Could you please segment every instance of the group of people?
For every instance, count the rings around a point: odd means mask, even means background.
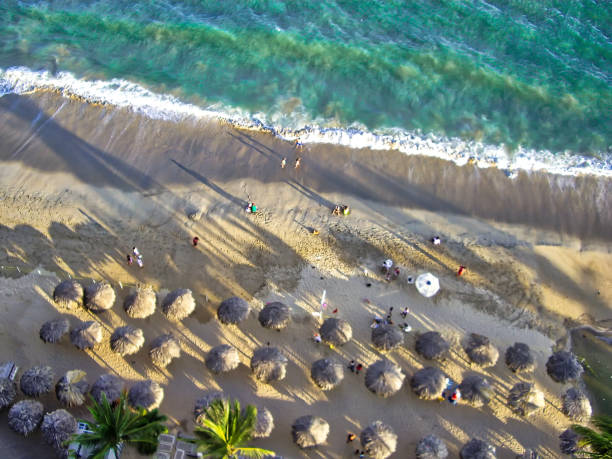
[[[381,324],[388,325],[395,325],[392,316],[394,307],[390,307],[387,315],[385,319],[382,319],[379,315],[375,315],[370,326],[372,328],[378,328]],[[409,313],[409,308],[405,306],[400,315],[404,321],[399,325],[400,329],[407,333],[411,331],[412,327],[405,321]]]
[[[349,432],[347,436],[346,443],[348,444],[352,442],[357,438],[356,434]],[[356,449],[354,453],[354,454],[359,456],[359,458],[364,458],[366,453],[364,450]]]
[[[145,267],[144,266],[143,259],[137,247],[134,246],[132,249],[132,254],[127,254],[127,263],[128,265],[132,265],[135,258],[137,265],[141,268]]]
[[[351,360],[348,365],[348,369],[352,372],[358,375],[361,371],[363,369],[363,365],[362,364],[355,361],[356,360]]]
[[[398,266],[393,267],[393,261],[390,259],[388,259],[383,262],[382,267],[382,271],[385,275],[385,280],[388,281],[394,280],[398,278],[400,274],[400,270]]]
[[[300,167],[301,163],[301,156],[298,155],[303,151],[303,145],[298,138],[295,141],[296,157],[294,165],[294,169],[298,169]],[[281,161],[281,169],[285,169],[287,165],[287,158],[283,157]]]
[[[332,211],[332,215],[340,216],[342,215],[346,216],[350,214],[350,209],[348,205],[336,205]]]

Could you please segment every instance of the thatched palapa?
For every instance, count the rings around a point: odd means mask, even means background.
[[[68,318],[59,318],[52,320],[48,321],[43,324],[40,329],[39,335],[42,341],[46,343],[57,343],[69,330],[70,324]]]
[[[52,412],[45,414],[41,427],[43,438],[46,443],[54,447],[55,451],[62,451],[66,449],[64,443],[77,431],[77,421],[69,412],[63,409],[59,409]]]
[[[205,416],[206,411],[212,402],[216,400],[225,400],[228,398],[220,391],[211,391],[204,394],[203,396],[196,400],[194,408],[194,421],[200,425]]]
[[[224,324],[238,324],[247,318],[250,311],[250,306],[244,299],[237,297],[232,297],[223,301],[220,305],[217,311],[217,316],[220,322]]]
[[[21,400],[13,405],[10,409],[8,415],[8,424],[10,428],[21,435],[26,436],[33,432],[41,422],[43,418],[43,404],[34,400]]]
[[[70,339],[73,345],[82,350],[89,349],[93,349],[95,345],[101,343],[103,334],[102,326],[98,322],[92,321],[86,321],[71,330],[70,335]]]
[[[380,351],[389,351],[403,344],[404,340],[404,334],[399,328],[386,324],[381,324],[377,327],[372,329],[371,336],[372,344]]]
[[[316,416],[308,415],[299,418],[292,424],[292,433],[293,441],[302,449],[312,448],[325,442],[329,433],[329,424],[322,418]]]
[[[334,318],[328,318],[322,324],[319,331],[322,340],[331,345],[338,346],[346,344],[352,337],[352,328],[348,322],[342,319]]]
[[[439,332],[435,331],[430,331],[422,334],[416,340],[415,348],[417,353],[426,359],[443,361],[447,356],[450,349],[450,344],[443,338]]]
[[[360,441],[363,448],[370,458],[377,459],[384,459],[388,457],[396,451],[397,443],[397,436],[391,427],[385,424],[381,421],[377,420],[372,423],[363,430],[360,435]]]
[[[120,399],[124,387],[124,383],[118,376],[111,374],[102,374],[93,385],[91,389],[91,396],[99,403],[101,403],[103,399],[103,394],[105,394],[107,400],[111,403]]]
[[[191,289],[177,289],[167,294],[162,303],[162,311],[170,320],[179,321],[188,317],[194,310],[196,305],[192,293]]]
[[[523,416],[529,416],[539,409],[543,408],[545,403],[543,393],[537,389],[534,384],[523,382],[519,382],[512,387],[508,396],[508,405],[514,412]]]
[[[575,431],[570,428],[568,428],[560,434],[559,438],[560,440],[560,450],[563,454],[568,455],[572,455],[578,451],[578,445],[579,435]]]
[[[20,379],[20,390],[26,395],[32,397],[37,397],[52,390],[55,376],[51,367],[47,366],[36,366],[29,369],[23,373]]]
[[[207,355],[205,360],[205,364],[210,371],[217,374],[228,372],[237,368],[240,363],[239,354],[236,348],[227,344],[223,344],[212,348]]]
[[[460,452],[460,459],[496,459],[496,448],[488,443],[482,440],[475,438],[473,438],[463,446]]]
[[[505,362],[510,370],[516,373],[531,371],[533,371],[535,367],[535,362],[529,346],[524,343],[517,342],[506,350],[505,357]]]
[[[55,387],[55,390],[57,398],[62,404],[69,406],[80,406],[85,402],[87,393],[89,389],[89,385],[85,379],[86,373],[81,370],[70,370],[59,380]]]
[[[253,438],[266,438],[270,436],[274,427],[274,420],[272,414],[266,407],[262,407],[257,409],[257,413],[256,422],[251,434]]]
[[[582,374],[584,370],[577,358],[573,353],[565,351],[559,351],[551,355],[546,364],[547,372],[552,379],[557,382],[562,383],[578,379]]]
[[[122,326],[115,329],[110,339],[110,344],[111,350],[123,356],[133,354],[139,351],[144,344],[145,340],[142,329],[140,329],[129,326]]]
[[[276,347],[267,346],[256,349],[251,360],[251,369],[256,378],[261,381],[267,383],[284,379],[286,375],[286,367],[288,360],[284,354]]]
[[[480,335],[475,333],[471,333],[464,348],[468,356],[472,362],[482,367],[489,367],[495,365],[499,356],[499,352],[486,336]]]
[[[279,330],[284,328],[288,325],[290,318],[290,310],[288,306],[280,302],[271,302],[264,306],[264,308],[259,312],[258,319],[261,325],[266,328],[275,329]]]
[[[84,289],[80,283],[73,279],[68,279],[57,285],[53,293],[53,299],[59,306],[68,309],[78,308],[83,305],[84,297]]]
[[[157,296],[150,286],[142,287],[137,288],[127,296],[124,302],[124,309],[127,315],[132,318],[145,318],[151,316],[155,311],[157,300]]]
[[[416,447],[416,459],[446,459],[448,456],[448,450],[444,442],[438,437],[436,435],[430,434],[419,441]]]
[[[388,397],[398,392],[401,388],[404,382],[405,376],[400,367],[385,359],[376,362],[368,367],[365,377],[365,384],[368,389],[377,395],[384,397]]]
[[[114,290],[110,284],[106,282],[94,282],[85,288],[85,305],[90,311],[98,313],[111,309],[114,304],[116,296]]]
[[[0,378],[0,410],[7,408],[14,400],[17,394],[17,390],[16,383],[7,378]]]
[[[180,357],[181,350],[179,341],[171,334],[167,334],[159,336],[153,341],[149,353],[151,359],[154,365],[161,367],[165,367],[175,358]]]
[[[440,398],[447,384],[448,378],[439,368],[433,367],[425,367],[416,372],[411,379],[411,388],[418,398],[425,400],[435,400]]]
[[[150,380],[144,380],[136,383],[129,389],[128,396],[128,404],[134,408],[138,408],[140,407],[149,410],[159,407],[164,397],[164,390],[157,382]]]
[[[478,408],[488,404],[494,396],[494,391],[489,381],[481,375],[475,374],[470,374],[464,378],[462,382],[459,384],[459,388],[462,399],[469,403],[473,406]]]
[[[562,397],[562,412],[572,420],[579,422],[586,422],[592,416],[592,408],[589,400],[585,394],[579,389],[572,387],[565,392]]]
[[[344,367],[342,363],[330,358],[324,358],[314,362],[311,367],[311,377],[315,384],[323,390],[330,390],[338,386],[344,378]]]

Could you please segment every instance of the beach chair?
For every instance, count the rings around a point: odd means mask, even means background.
[[[156,452],[154,459],[171,459],[171,457],[169,453],[163,452]]]
[[[180,449],[177,449],[175,452],[174,459],[184,459],[185,457],[185,451]]]
[[[186,442],[179,439],[176,444],[176,448],[184,451],[186,456],[193,457],[198,457],[197,446],[195,443]]]
[[[19,368],[16,364],[15,362],[10,361],[0,366],[0,378],[5,378],[14,381]]]

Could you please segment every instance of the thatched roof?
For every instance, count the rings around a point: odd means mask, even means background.
[[[73,279],[68,279],[57,285],[53,293],[53,299],[59,306],[68,309],[76,308],[83,305],[84,297],[84,289],[80,283]]]
[[[253,430],[251,434],[253,438],[266,438],[270,436],[274,427],[274,421],[273,417],[271,413],[267,408],[263,407],[259,408],[258,406],[257,410],[257,414],[256,423]]]
[[[145,340],[142,330],[128,325],[128,326],[117,327],[112,334],[110,340],[110,344],[111,350],[123,356],[133,354],[139,351],[144,344]]]
[[[258,380],[267,383],[284,379],[286,375],[286,367],[288,360],[282,352],[278,348],[267,346],[265,347],[261,347],[255,350],[251,362],[250,366],[253,373]]]
[[[315,384],[323,390],[331,390],[340,384],[344,377],[344,368],[343,364],[331,358],[324,358],[314,362],[311,367],[311,377]]]
[[[285,328],[288,324],[290,319],[290,310],[288,306],[280,302],[271,302],[264,306],[264,308],[259,312],[258,319],[261,325],[266,328],[277,329],[277,330]]]
[[[51,367],[47,366],[35,366],[25,371],[20,378],[20,390],[26,395],[32,397],[37,397],[48,392],[52,389],[55,376]]]
[[[175,358],[180,357],[181,350],[179,341],[171,334],[166,334],[160,336],[153,340],[149,353],[151,359],[154,365],[161,367],[165,367]]]
[[[250,311],[250,306],[244,299],[237,297],[233,297],[225,300],[221,303],[217,311],[217,315],[220,322],[224,324],[238,324],[247,318]]]
[[[293,440],[301,449],[311,448],[324,443],[328,437],[329,431],[329,424],[322,418],[311,415],[306,415],[295,420],[292,426],[292,434]]]
[[[397,436],[391,427],[385,424],[381,421],[377,420],[372,423],[363,430],[360,435],[361,444],[368,456],[369,457],[375,459],[384,459],[388,457],[396,451],[397,441]]]
[[[124,383],[118,376],[109,373],[101,375],[93,385],[91,389],[91,395],[98,403],[102,403],[102,393],[106,394],[106,397],[109,402],[113,402],[119,400],[124,387]]]
[[[85,379],[86,373],[81,370],[72,370],[67,372],[58,382],[55,387],[55,390],[57,398],[62,404],[69,406],[80,406],[85,402],[87,393],[89,389],[89,385]]]
[[[400,367],[385,359],[376,362],[368,367],[365,376],[365,386],[372,392],[383,397],[388,397],[398,392],[401,388],[404,382],[405,376]]]
[[[70,332],[70,339],[73,345],[82,350],[94,348],[96,344],[98,344],[102,341],[103,331],[102,327],[98,322],[92,321],[88,321],[82,323],[74,328]]]
[[[484,441],[479,439],[473,438],[463,446],[460,452],[460,459],[496,459],[496,448]]]
[[[134,408],[141,407],[150,410],[159,407],[164,397],[164,390],[157,382],[150,380],[144,380],[136,383],[129,389],[128,396],[128,404]]]
[[[495,394],[490,382],[482,376],[477,374],[468,374],[459,385],[459,389],[463,400],[478,408],[488,404]]]
[[[11,429],[24,436],[28,435],[36,429],[43,419],[43,404],[34,400],[21,400],[13,405],[10,409],[8,415],[8,424]]]
[[[429,331],[418,336],[415,346],[417,353],[426,359],[433,360],[444,360],[447,356],[450,349],[450,344],[443,338],[439,332],[435,331]]]
[[[179,321],[185,319],[195,310],[195,301],[193,297],[191,289],[177,289],[167,294],[162,303],[162,311],[170,320]]]
[[[155,312],[157,297],[155,293],[150,286],[145,287],[139,287],[132,291],[126,298],[124,302],[124,309],[127,315],[132,318],[145,318],[150,316]]]
[[[93,312],[102,312],[111,309],[114,304],[116,296],[114,290],[110,284],[106,282],[94,282],[85,288],[85,306]]]
[[[537,451],[531,449],[527,449],[520,455],[518,455],[516,459],[541,459],[541,457],[537,452]]]
[[[69,330],[70,324],[68,319],[64,317],[52,320],[46,322],[41,326],[39,334],[40,338],[46,343],[55,343],[59,341]]]
[[[332,345],[337,346],[345,344],[352,339],[352,328],[346,320],[335,318],[328,318],[322,324],[319,331],[322,340]]]
[[[371,336],[372,344],[380,351],[389,351],[404,343],[404,334],[399,328],[386,324],[381,324],[377,327],[372,329]]]
[[[562,397],[562,412],[572,420],[579,422],[585,422],[592,416],[592,408],[589,400],[586,395],[579,389],[572,387],[565,392]]]
[[[430,434],[419,441],[416,447],[416,459],[446,459],[448,456],[448,451],[444,442],[438,437],[436,435]]]
[[[544,407],[545,402],[543,393],[537,389],[534,384],[525,382],[519,382],[512,387],[508,396],[508,405],[514,412],[523,416],[529,416],[539,409]]]
[[[506,349],[505,358],[505,362],[510,370],[516,373],[530,371],[534,370],[535,366],[534,358],[528,345],[524,343],[518,342]]]
[[[77,421],[69,412],[63,409],[58,409],[45,415],[41,427],[43,438],[46,443],[54,447],[55,451],[62,451],[67,448],[62,444],[71,437],[77,430]]]
[[[575,431],[570,428],[568,428],[560,434],[559,438],[560,440],[560,450],[563,454],[568,455],[572,455],[577,452],[578,448],[578,444],[579,436]]]
[[[226,344],[222,344],[211,349],[207,355],[205,361],[206,367],[212,372],[216,374],[227,372],[236,369],[240,363],[239,354],[236,348]]]
[[[0,410],[7,408],[14,400],[17,394],[17,390],[16,383],[7,378],[0,378]]]
[[[214,400],[225,400],[228,398],[220,391],[209,391],[203,395],[203,396],[196,400],[194,408],[194,421],[199,424],[201,424],[204,417],[207,409]]]
[[[466,343],[464,348],[471,361],[482,367],[487,367],[495,365],[499,356],[499,352],[486,336],[473,333],[471,333]]]
[[[559,351],[551,355],[546,364],[547,374],[555,381],[561,383],[565,383],[569,381],[578,379],[583,374],[583,368],[577,358],[573,353],[565,351]]]
[[[413,391],[420,399],[429,400],[435,400],[439,398],[446,387],[447,383],[447,376],[439,368],[433,367],[426,367],[417,371],[413,376],[410,383]]]

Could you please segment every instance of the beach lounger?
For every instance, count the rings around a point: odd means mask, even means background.
[[[6,363],[1,366],[0,367],[0,378],[5,378],[14,381],[19,368],[15,363],[11,361]]]
[[[180,449],[177,449],[175,452],[174,459],[184,459],[185,457],[185,451]]]

